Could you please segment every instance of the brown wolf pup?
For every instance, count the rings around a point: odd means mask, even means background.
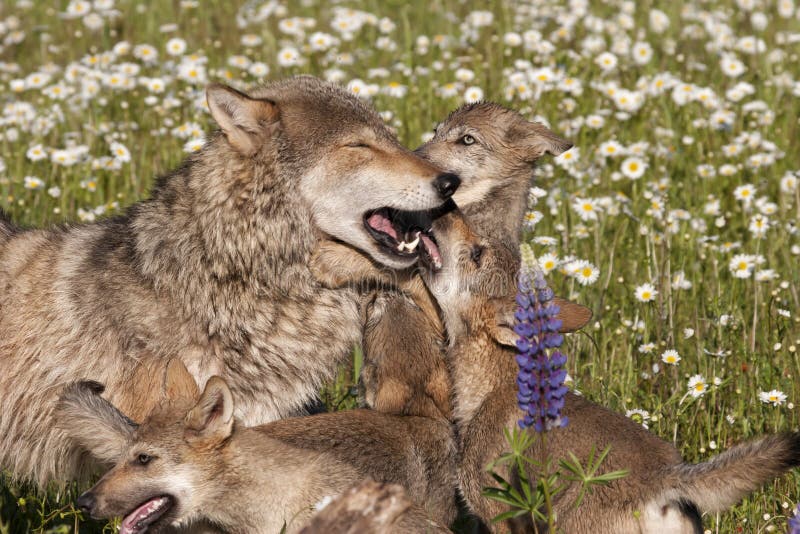
[[[366,404],[382,412],[441,417],[450,417],[450,382],[443,356],[443,332],[436,306],[414,269],[401,273],[387,271],[351,247],[332,241],[321,243],[312,260],[315,275],[330,288],[348,284],[364,286],[371,280],[385,288],[395,287],[396,291],[368,293],[365,299],[367,311],[364,341],[365,365],[362,376]],[[519,245],[521,227],[536,162],[546,153],[559,155],[573,146],[540,124],[525,120],[520,114],[494,103],[483,102],[461,106],[438,126],[432,139],[417,149],[417,153],[437,165],[459,175],[462,183],[452,198],[479,233],[499,239],[516,251]],[[572,307],[563,301],[562,316],[566,328],[585,323],[591,315],[584,307]],[[435,244],[426,244],[427,235],[410,236],[408,246],[416,247],[420,243],[435,251]]]
[[[323,235],[336,237],[390,268],[407,268],[417,260],[417,250],[397,250],[397,241],[376,229],[392,227],[403,233],[404,215],[413,210],[416,220],[451,197],[460,180],[404,148],[374,110],[340,87],[306,76],[279,81],[245,94],[218,84],[207,88],[210,113],[220,128],[199,152],[189,156],[180,167],[156,183],[150,198],[133,205],[124,215],[92,224],[22,231],[0,216],[0,397],[0,466],[18,476],[43,482],[53,478],[72,478],[79,474],[81,454],[54,425],[53,410],[60,388],[83,377],[106,384],[108,398],[127,413],[133,411],[136,366],[180,357],[201,386],[212,375],[224,376],[236,401],[236,417],[249,426],[296,414],[349,355],[361,337],[360,297],[351,288],[321,288],[309,271],[310,256]]]
[[[720,512],[760,486],[800,464],[800,433],[773,435],[739,445],[702,464],[685,464],[675,448],[634,422],[570,392],[563,412],[569,419],[568,426],[547,432],[547,440],[537,440],[528,454],[536,460],[569,458],[571,452],[585,464],[594,446],[598,451],[611,447],[602,469],[609,470],[629,469],[629,475],[587,495],[579,509],[572,508],[579,488],[575,484],[557,496],[553,505],[559,531],[571,533],[702,533],[699,512]],[[430,260],[423,276],[443,312],[450,343],[447,355],[453,378],[454,410],[459,447],[458,485],[470,509],[489,525],[492,518],[508,509],[504,505],[481,496],[482,488],[495,485],[484,467],[501,454],[506,446],[503,429],[513,427],[523,414],[516,404],[516,336],[506,321],[516,291],[517,255],[502,242],[476,235],[460,214],[454,212],[433,223],[444,268],[437,269]],[[529,531],[533,525],[507,523],[496,526],[496,531]]]
[[[224,379],[216,376],[209,379],[202,394],[182,363],[176,360],[166,369],[167,398],[142,423],[137,425],[101,396],[102,386],[95,382],[76,382],[65,389],[57,408],[59,426],[67,431],[70,437],[95,455],[114,463],[114,467],[76,501],[79,507],[94,518],[123,517],[120,534],[138,534],[171,526],[192,527],[198,520],[231,533],[277,533],[285,524],[288,532],[297,532],[314,512],[314,506],[367,479],[401,485],[413,499],[417,510],[425,509],[433,523],[449,524],[455,517],[455,453],[450,424],[425,418],[394,416],[365,409],[286,419],[256,427],[244,427],[234,414],[234,398]]]

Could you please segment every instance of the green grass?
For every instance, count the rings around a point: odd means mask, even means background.
[[[190,120],[211,129],[207,114],[196,106],[204,84],[174,79],[180,59],[167,56],[164,45],[172,36],[185,39],[188,53],[205,57],[208,80],[226,80],[241,87],[302,72],[320,74],[337,65],[346,83],[356,78],[385,87],[395,81],[409,89],[402,99],[379,93],[371,98],[408,146],[418,146],[424,133],[460,103],[467,86],[480,86],[486,97],[542,117],[580,148],[580,157],[570,168],[544,160],[537,184],[550,194],[534,208],[545,214],[529,237],[554,236],[556,246],[533,245],[534,253],[586,259],[601,272],[598,281],[585,287],[558,268],[549,277],[557,292],[592,307],[596,315],[586,331],[569,339],[570,369],[576,387],[591,398],[621,412],[638,407],[651,413],[650,430],[676,444],[688,461],[701,461],[745,438],[798,427],[800,322],[800,239],[793,229],[800,218],[800,190],[781,192],[781,177],[798,169],[800,97],[796,64],[800,46],[784,38],[800,32],[799,17],[782,18],[772,3],[762,9],[768,20],[764,29],[732,1],[673,2],[661,7],[672,22],[662,35],[654,32],[648,21],[651,1],[631,3],[630,24],[618,18],[628,9],[620,2],[590,2],[591,20],[560,2],[537,2],[529,13],[514,2],[468,3],[452,1],[354,1],[346,4],[392,21],[391,47],[376,46],[382,30],[370,20],[325,53],[299,47],[304,66],[279,67],[277,51],[301,39],[281,32],[278,22],[291,16],[312,17],[316,22],[301,42],[316,30],[340,36],[331,26],[335,7],[315,1],[287,2],[285,12],[238,28],[237,17],[249,18],[233,1],[141,3],[119,0],[115,7],[120,13],[92,32],[80,19],[61,19],[67,2],[22,2],[0,4],[0,18],[5,19],[0,75],[5,127],[0,132],[0,205],[22,224],[43,225],[77,220],[93,210],[113,213],[145,196],[153,179],[181,162],[185,141],[170,132]],[[112,49],[121,41],[155,46],[159,60],[149,65],[128,55],[96,69],[110,75],[114,66],[129,62],[142,67],[136,77],[163,78],[166,90],[155,94],[142,85],[120,90],[101,85],[93,98],[53,101],[38,88],[13,91],[14,81],[37,71],[53,70],[51,83],[77,88],[92,75],[65,76],[67,65]],[[76,491],[50,491],[45,494],[6,482],[0,483],[0,532],[101,532],[102,524],[81,521],[70,506]],[[800,475],[796,472],[763,488],[726,513],[704,519],[711,532],[784,531],[787,515],[800,497]],[[709,89],[733,116],[724,130],[707,126],[714,113],[699,101],[677,105],[669,92],[646,96],[643,105],[628,117],[618,117],[606,83],[634,91],[638,80],[660,73]],[[583,84],[582,94],[568,95],[558,89],[543,91],[537,99],[505,96],[517,60],[552,69]],[[765,49],[752,55],[733,49],[747,70],[737,78],[724,76],[714,47],[724,30],[684,18],[694,10],[712,13],[732,30],[731,42],[750,34],[764,40]],[[650,43],[655,53],[643,66],[620,53],[618,67],[605,74],[594,61],[601,51],[585,52],[586,39],[595,31],[606,49],[625,38]],[[623,158],[605,159],[594,152],[609,139],[627,146],[647,142],[640,156],[649,166],[640,180],[616,179]],[[70,167],[28,159],[25,152],[38,143],[47,150],[67,147],[71,143],[87,146],[88,157]],[[747,228],[758,207],[735,200],[734,189],[752,183],[757,197],[767,198],[771,228],[759,240]],[[728,264],[737,253],[760,254],[776,279],[762,282],[734,277]],[[347,372],[322,395],[330,406],[352,407],[353,372]],[[530,43],[552,42],[552,51],[507,45],[504,33],[535,28],[542,34]],[[110,155],[110,142],[119,141],[129,149],[131,158],[116,169],[93,168],[92,159]],[[486,8],[494,14],[493,24],[462,40],[469,12]],[[232,55],[244,55],[271,68],[263,80],[227,64]],[[582,222],[572,204],[576,198],[596,199],[604,208],[596,221]],[[460,85],[454,96],[441,96],[440,89],[455,80],[458,67],[471,70],[475,79]],[[701,398],[687,397],[687,380],[700,373],[711,387]],[[730,157],[722,151],[745,132],[775,145],[741,142],[742,153]],[[737,102],[727,99],[725,92],[741,80],[751,84],[754,92]],[[774,389],[785,392],[787,401],[778,407],[759,401],[758,393]],[[666,349],[676,349],[682,358],[678,365],[651,369]],[[647,281],[659,292],[653,302],[638,302],[634,289]],[[672,289],[670,282],[676,271],[683,271],[691,289]],[[578,127],[580,121],[594,114],[605,117],[603,127]],[[751,156],[771,153],[775,162],[756,168]],[[12,119],[19,102],[29,102],[31,116]],[[704,209],[711,195],[720,202],[718,216]],[[42,189],[25,188],[26,175],[44,181]],[[717,175],[702,178],[697,166],[713,165]],[[25,39],[16,44],[7,36],[16,26]],[[368,70],[387,68],[387,78],[371,78]],[[422,34],[432,41],[426,54],[417,45]],[[353,57],[353,62],[337,64],[333,51]],[[259,43],[241,44],[244,33],[259,36]],[[736,168],[730,177],[719,172],[726,163]],[[638,349],[647,342],[655,345],[648,355]],[[62,191],[56,199],[46,191],[55,185]],[[662,217],[652,209],[654,200],[663,205]],[[727,251],[726,242],[737,243],[739,248]],[[46,129],[35,119],[54,122]]]

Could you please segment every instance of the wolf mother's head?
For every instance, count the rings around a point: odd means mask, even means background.
[[[454,193],[460,182],[456,175],[447,173],[404,148],[374,110],[353,95],[336,86],[308,76],[301,76],[274,83],[245,94],[223,85],[211,85],[207,91],[208,106],[224,136],[213,141],[232,149],[237,161],[232,166],[247,164],[269,168],[271,176],[247,191],[247,195],[269,194],[280,182],[287,181],[301,200],[306,213],[293,213],[294,217],[311,217],[318,230],[366,252],[379,262],[393,268],[403,268],[415,263],[419,234],[431,228],[426,212],[439,206]]]

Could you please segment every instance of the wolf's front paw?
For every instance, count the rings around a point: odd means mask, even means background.
[[[337,289],[345,286],[355,281],[353,278],[353,271],[347,270],[346,266],[348,262],[348,258],[352,259],[356,256],[361,256],[358,252],[354,251],[345,245],[330,241],[323,241],[318,245],[313,254],[310,261],[310,270],[315,279],[322,285],[331,289]]]
[[[372,288],[376,285],[388,287],[394,287],[396,283],[394,271],[380,268],[369,257],[346,245],[332,241],[321,241],[315,250],[310,261],[311,273],[321,285],[331,289],[337,289],[347,286],[362,286],[366,289]]]

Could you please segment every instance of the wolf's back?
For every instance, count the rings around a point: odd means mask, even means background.
[[[12,237],[17,231],[17,229],[5,212],[0,207],[0,245],[2,245]]]
[[[800,466],[800,432],[772,435],[740,444],[706,462],[698,464],[680,464],[670,469],[664,480],[667,491],[673,497],[689,499],[693,502],[704,512],[720,512],[734,505],[747,495],[768,482],[792,469]]]

